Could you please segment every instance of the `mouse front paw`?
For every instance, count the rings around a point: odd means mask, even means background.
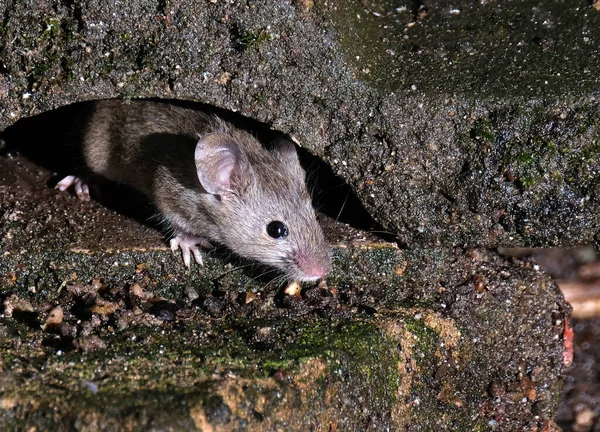
[[[90,197],[89,186],[82,178],[70,175],[64,178],[57,183],[55,187],[56,188],[62,191],[64,191],[70,188],[73,188],[78,198],[83,201],[89,201]]]
[[[203,266],[202,254],[197,245],[199,245],[205,248],[209,248],[213,246],[206,239],[188,234],[179,233],[175,238],[171,239],[170,244],[171,250],[175,252],[180,249],[182,253],[184,263],[186,267],[190,267],[191,259],[191,255],[193,255],[194,259],[199,265]]]

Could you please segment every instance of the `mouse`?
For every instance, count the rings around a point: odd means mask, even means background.
[[[114,182],[127,185],[146,196],[156,207],[159,219],[173,236],[169,244],[174,252],[180,250],[186,267],[190,266],[192,257],[199,266],[203,264],[201,250],[221,244],[238,255],[277,270],[290,280],[314,282],[331,272],[331,249],[318,222],[294,143],[283,137],[268,143],[261,142],[252,132],[238,126],[213,113],[168,102],[110,99],[95,102],[84,128],[82,150],[85,165],[93,173]],[[58,182],[57,187],[62,190],[73,188],[80,199],[89,200],[89,187],[83,177],[70,175]]]

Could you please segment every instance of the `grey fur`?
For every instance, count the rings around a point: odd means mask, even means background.
[[[284,140],[272,150],[268,150],[248,132],[205,112],[157,102],[108,100],[97,102],[84,139],[84,154],[87,165],[93,171],[111,180],[132,186],[152,200],[176,234],[187,234],[225,245],[239,255],[279,269],[292,279],[315,280],[302,268],[320,268],[328,272],[331,267],[330,249],[318,224],[305,183],[305,174],[299,163],[294,145]],[[266,232],[267,223],[275,220],[283,221],[290,228],[288,237],[274,240]],[[226,153],[232,162],[231,176],[219,183],[222,172],[211,162]],[[214,154],[212,146],[220,146]],[[206,149],[197,149],[204,144]]]

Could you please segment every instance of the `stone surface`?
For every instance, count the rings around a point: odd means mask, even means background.
[[[562,384],[564,342],[562,334],[569,309],[554,283],[530,261],[502,257],[492,251],[456,248],[401,250],[392,244],[368,241],[348,227],[339,241],[327,230],[334,247],[334,272],[322,283],[288,296],[276,280],[260,279],[260,271],[211,253],[205,257],[206,268],[185,270],[180,257],[170,253],[160,232],[94,202],[84,202],[50,188],[52,174],[20,157],[0,159],[0,379],[0,429],[77,430],[304,430],[312,428],[328,430],[507,430],[543,428],[554,416]]]
[[[600,13],[590,4],[557,1],[414,2],[366,1],[166,2],[129,1],[116,8],[101,1],[52,2],[17,0],[0,4],[0,127],[8,126],[18,119],[77,101],[113,97],[148,97],[193,100],[240,112],[295,136],[305,148],[322,157],[351,185],[371,214],[406,245],[570,245],[597,239],[599,206],[598,90],[596,78],[600,63],[596,48],[600,38]]]

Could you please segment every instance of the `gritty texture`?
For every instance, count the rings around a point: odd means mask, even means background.
[[[350,184],[371,214],[406,245],[571,245],[598,239],[599,190],[598,95],[596,73],[600,68],[597,47],[600,37],[600,13],[590,2],[536,1],[477,2],[301,1],[230,2],[192,1],[130,1],[116,8],[98,0],[64,2],[13,0],[0,3],[0,127],[7,127],[20,118],[78,101],[115,97],[181,99],[199,101],[242,113],[293,135],[307,148],[324,159]]]
[[[329,430],[511,430],[543,428],[554,416],[562,386],[563,328],[569,309],[555,285],[529,261],[502,257],[491,251],[457,248],[401,250],[391,244],[348,239],[334,244],[334,272],[322,283],[286,294],[281,286],[260,278],[247,268],[209,253],[205,268],[186,270],[179,259],[166,249],[160,234],[95,202],[81,202],[74,196],[48,188],[51,174],[20,158],[0,158],[13,168],[0,171],[0,305],[0,429],[129,430],[306,430],[311,428]]]
[[[273,287],[257,285],[239,272],[227,272],[219,262],[211,262],[203,278],[173,274],[169,279],[160,268],[171,270],[162,253],[7,254],[0,270],[7,275],[2,282],[2,406],[0,421],[5,428],[35,426],[43,430],[65,424],[104,428],[108,425],[184,428],[201,421],[230,430],[240,427],[252,430],[297,429],[337,426],[345,430],[400,428],[414,425],[465,430],[511,430],[539,426],[553,417],[561,390],[563,317],[568,312],[554,285],[525,262],[506,262],[491,253],[433,250],[404,254],[391,247],[350,248],[336,250],[337,270],[324,285],[303,290],[297,297],[285,295]],[[439,267],[458,269],[444,276],[443,286],[439,280]],[[160,409],[178,399],[177,409],[167,411]],[[56,324],[56,310],[59,306],[64,317]],[[190,288],[199,296],[190,301]]]

